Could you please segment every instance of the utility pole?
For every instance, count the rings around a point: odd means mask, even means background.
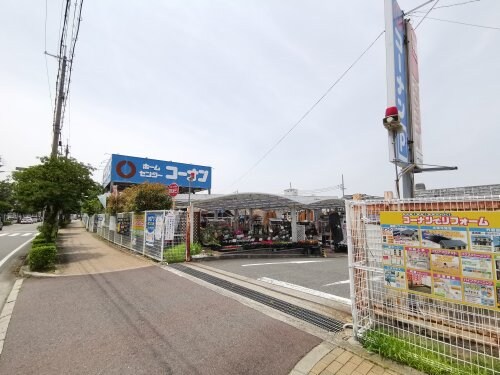
[[[60,134],[61,126],[61,116],[63,104],[65,98],[65,94],[64,90],[67,60],[66,56],[62,56],[62,61],[61,74],[60,78],[58,92],[58,97],[56,111],[56,115],[54,120],[53,129],[53,136],[52,147],[51,158],[56,158],[58,154],[58,150]]]

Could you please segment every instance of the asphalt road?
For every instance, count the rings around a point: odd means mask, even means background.
[[[36,228],[39,224],[12,224],[14,225],[4,226],[2,231],[0,231],[0,312],[2,309],[4,302],[11,290],[16,278],[16,271],[22,263],[21,257],[27,254],[29,248],[29,243],[38,232]],[[12,252],[17,249],[15,253]]]
[[[320,343],[320,339],[267,316],[236,301],[160,268],[153,266],[134,270],[84,276],[73,276],[45,279],[26,279],[17,300],[0,360],[0,374],[257,374],[287,374],[303,356]]]
[[[350,294],[348,281],[349,276],[347,255],[336,258],[307,258],[267,259],[233,259],[212,261],[204,263],[205,265],[254,279],[266,278],[296,285],[324,293],[326,293],[345,298],[349,298]]]

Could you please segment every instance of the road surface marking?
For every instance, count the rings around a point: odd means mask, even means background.
[[[21,235],[25,237],[27,236],[32,235],[34,234],[32,233],[25,233]]]
[[[344,284],[349,284],[350,282],[350,280],[342,280],[344,281],[339,281],[323,285],[324,286],[330,286]]]
[[[25,242],[11,252],[0,261],[0,268],[2,267],[4,263],[18,251],[34,239],[32,238],[31,238]]]
[[[338,302],[348,305],[352,304],[350,299],[326,293],[312,289],[306,288],[299,285],[289,283],[265,277],[257,279],[260,281],[266,282],[275,285],[295,290],[313,295]]]
[[[253,266],[270,265],[289,264],[300,264],[311,263],[326,262],[323,260],[310,260],[306,261],[293,261],[279,262],[259,263],[248,264],[240,265],[243,267]]]
[[[7,235],[10,237],[12,237],[17,236],[21,233],[13,233],[11,234]]]
[[[0,234],[0,237],[6,236],[9,234],[7,233],[2,233],[4,234]]]

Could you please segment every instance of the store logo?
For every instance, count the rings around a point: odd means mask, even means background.
[[[118,162],[116,166],[116,171],[117,173],[121,178],[128,179],[134,176],[136,172],[136,166],[130,161],[123,160],[119,162]],[[129,170],[127,174],[123,170],[123,169],[125,165],[127,165]]]

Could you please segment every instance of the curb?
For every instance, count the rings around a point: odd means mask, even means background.
[[[10,321],[15,305],[16,301],[24,279],[21,278],[16,280],[14,284],[2,310],[0,314],[0,357],[3,350],[4,345],[7,332]]]

